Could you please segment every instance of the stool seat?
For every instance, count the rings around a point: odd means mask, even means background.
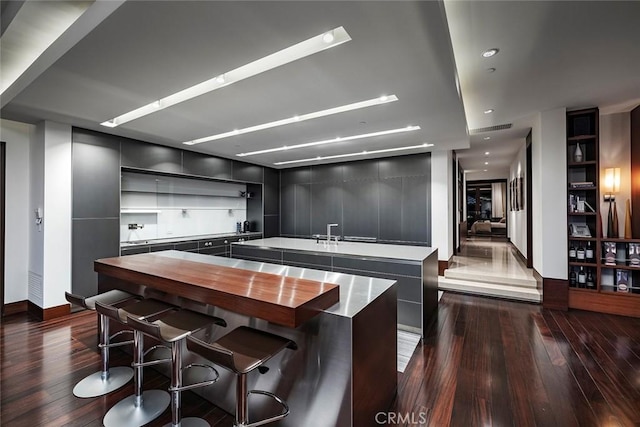
[[[235,373],[236,377],[236,413],[234,427],[254,427],[281,420],[289,415],[289,407],[285,401],[271,392],[260,390],[248,390],[247,374],[256,368],[262,373],[268,371],[262,365],[285,348],[296,350],[297,346],[294,341],[274,334],[245,326],[240,326],[211,344],[191,336],[187,337],[187,348],[205,358]],[[270,417],[252,422],[249,422],[248,394],[260,394],[270,397],[282,406],[282,413]]]
[[[207,422],[199,418],[192,417],[182,419],[181,391],[212,384],[217,381],[218,375],[214,368],[209,367],[216,375],[215,379],[185,386],[182,381],[183,370],[195,366],[206,366],[198,365],[190,365],[183,369],[182,364],[182,354],[183,340],[195,332],[211,324],[226,327],[226,322],[222,319],[214,316],[210,316],[184,309],[182,309],[155,320],[149,321],[142,320],[129,316],[127,320],[128,325],[136,330],[166,343],[170,344],[172,356],[171,361],[172,367],[170,391],[172,395],[171,401],[172,421],[168,426],[195,427],[210,427]]]
[[[130,367],[118,367],[110,368],[109,361],[109,351],[111,347],[129,344],[131,341],[111,343],[112,338],[121,334],[122,331],[110,336],[108,322],[102,314],[99,314],[99,347],[101,351],[101,361],[102,369],[86,377],[75,385],[73,393],[76,397],[87,398],[105,395],[123,386],[133,377],[134,373]],[[70,303],[94,311],[96,302],[100,302],[109,306],[117,306],[135,301],[137,296],[119,290],[112,290],[94,296],[88,297],[65,292],[66,300]]]
[[[185,338],[192,333],[213,323],[222,326],[226,326],[226,322],[222,319],[214,316],[210,316],[194,312],[186,309],[182,309],[154,321],[141,321],[131,316],[128,316],[127,322],[134,328],[139,330],[146,334],[168,343],[178,341]]]
[[[271,333],[262,331],[245,326],[241,326],[212,343],[208,343],[193,337],[188,337],[187,345],[189,349],[199,354],[205,358],[230,370],[237,373],[248,373],[264,363],[285,348],[296,349],[293,341]]]
[[[134,353],[133,357],[134,377],[134,394],[116,403],[105,415],[103,419],[103,425],[107,427],[142,426],[157,418],[169,406],[170,400],[169,394],[162,390],[150,390],[142,391],[143,377],[143,367],[152,364],[158,363],[163,361],[144,362],[144,347],[143,334],[134,328]],[[124,324],[128,324],[128,319],[155,319],[160,316],[168,315],[178,308],[174,306],[155,299],[147,299],[116,307],[106,305],[99,301],[95,303],[97,312],[104,316]]]

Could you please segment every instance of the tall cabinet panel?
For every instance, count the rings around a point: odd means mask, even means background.
[[[332,229],[332,235],[343,235],[342,210],[342,193],[340,190],[340,184],[329,183],[327,184],[311,184],[311,234],[326,235],[327,224],[335,223],[339,226]]]
[[[371,206],[380,206],[379,184],[377,179],[349,181],[344,183],[343,234],[346,236],[377,238],[378,233],[379,209],[371,209],[366,207]]]
[[[116,137],[89,131],[73,129],[72,166],[73,198],[72,217],[72,292],[86,296],[97,294],[97,280],[93,268],[93,262],[96,258],[119,256],[120,171],[120,140]]]
[[[129,167],[171,173],[182,173],[182,150],[172,148],[158,145],[145,143],[140,141],[128,139],[122,139],[121,152],[121,163],[122,167]]]
[[[385,241],[398,241],[402,240],[402,178],[389,178],[380,180],[379,192],[380,196],[380,223],[379,230],[380,232],[379,239]]]
[[[311,184],[295,184],[295,227],[294,234],[298,236],[309,236],[311,233]]]
[[[430,220],[429,213],[427,208],[428,180],[425,176],[402,177],[402,220],[401,218],[402,229],[401,240],[409,242],[420,242],[429,241]]]

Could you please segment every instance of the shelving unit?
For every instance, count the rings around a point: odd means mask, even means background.
[[[627,256],[629,244],[640,243],[640,239],[603,238],[602,219],[600,210],[599,121],[599,113],[597,108],[583,110],[567,112],[567,195],[568,201],[567,221],[569,228],[567,237],[569,250],[574,249],[591,247],[593,254],[592,259],[577,259],[568,254],[567,258],[569,278],[568,307],[578,309],[630,316],[640,317],[640,267],[631,266]],[[608,242],[616,243],[616,265],[606,265],[604,244]],[[584,284],[572,281],[573,273],[577,275],[581,269],[593,276],[593,285],[589,288]],[[622,292],[616,281],[619,271],[622,276],[627,275],[631,286],[627,292]],[[576,158],[576,148],[579,144],[583,159]]]

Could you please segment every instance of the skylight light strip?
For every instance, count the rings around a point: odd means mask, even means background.
[[[304,148],[321,145],[367,138],[387,135],[418,130],[420,129],[420,126],[408,126],[401,128],[376,132],[345,137],[338,137],[331,139],[312,142],[287,146],[244,153],[237,154],[237,156],[242,157],[261,154],[283,151],[300,148]]]
[[[253,132],[304,121],[341,113],[387,103],[399,100],[395,95],[389,95],[332,108],[329,109],[305,114],[258,125],[214,135],[200,138],[190,141],[182,142],[186,145],[194,145],[202,143],[221,139],[229,137]]]
[[[286,48],[274,53],[185,89],[102,123],[101,125],[109,127],[115,127],[136,119],[218,89],[262,73],[344,43],[352,39],[345,29],[341,26]]]
[[[425,144],[410,146],[376,150],[370,151],[364,151],[360,152],[336,155],[326,156],[318,156],[318,157],[289,161],[275,162],[274,165],[282,165],[299,163],[325,160],[343,158],[364,155],[376,154],[400,151],[422,148],[426,148],[434,146],[434,144],[423,143]]]

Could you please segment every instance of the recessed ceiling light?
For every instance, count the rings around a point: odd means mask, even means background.
[[[190,141],[182,142],[186,145],[193,145],[201,143],[225,138],[241,134],[245,134],[271,128],[290,124],[296,122],[300,122],[354,110],[396,101],[399,99],[394,95],[388,95],[384,100],[380,97],[319,111],[309,113],[258,125],[210,136],[200,138]]]
[[[419,130],[421,126],[409,126],[401,128],[388,130],[344,137],[338,137],[331,139],[312,142],[286,146],[281,147],[250,152],[237,154],[237,156],[242,157],[253,155],[270,153],[275,152],[289,150],[299,148],[303,148],[334,143],[380,136]]]
[[[494,112],[494,110],[492,109],[486,109],[488,110],[484,110],[484,114],[489,114]]]
[[[492,138],[488,136],[483,138],[485,139],[483,140],[489,140]]]
[[[493,68],[488,68],[487,71],[488,73],[492,73],[496,71],[496,68],[495,68],[491,67]]]
[[[490,163],[488,162],[484,162],[485,165],[488,165]]]
[[[499,52],[499,49],[495,48],[491,48],[491,49],[486,50],[483,52],[482,53],[482,57],[487,58],[489,58],[495,55]]]
[[[328,32],[324,33],[322,38],[323,42],[328,43],[329,43],[333,42],[334,38],[335,38],[332,30]]]
[[[483,172],[487,172],[489,170],[485,169],[484,168]]]
[[[484,154],[488,156],[490,153],[489,151],[486,151]]]
[[[297,160],[277,162],[273,165],[282,165],[291,164],[314,161],[323,160],[351,157],[355,156],[371,154],[376,154],[392,152],[407,150],[430,147],[434,146],[434,144],[425,143],[418,145],[378,150],[368,151],[364,151],[353,153],[344,154],[327,156],[318,156],[313,158],[309,158]]]
[[[330,31],[303,41],[274,53],[190,87],[160,99],[162,106],[156,109],[151,103],[100,124],[109,127],[115,127],[155,112],[229,85],[265,72],[349,41],[351,38],[343,27],[339,27]],[[332,39],[329,43],[325,39],[330,32]]]

